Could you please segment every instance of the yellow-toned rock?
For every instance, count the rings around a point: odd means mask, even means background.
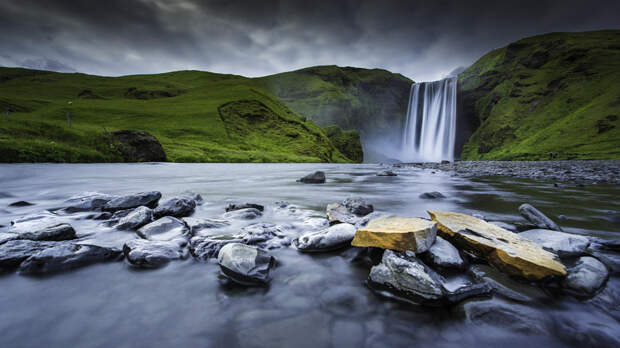
[[[410,250],[416,253],[420,253],[428,250],[435,241],[437,230],[437,223],[428,220],[417,218],[407,218],[401,217],[389,216],[371,220],[366,226],[358,229],[351,244],[360,247],[375,247],[400,251]]]
[[[438,235],[452,243],[459,249],[464,250],[484,259],[497,268],[511,275],[535,281],[553,277],[566,275],[566,268],[558,259],[556,255],[545,250],[540,246],[512,232],[468,215],[453,212],[427,211],[432,219],[437,222]]]

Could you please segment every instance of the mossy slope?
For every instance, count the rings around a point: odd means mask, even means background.
[[[557,159],[620,159],[620,31],[619,30],[576,33],[554,33],[524,39],[488,53],[459,76],[459,97],[461,105],[459,117],[467,120],[475,131],[464,147],[461,158],[469,160],[488,159],[510,160],[525,159],[548,159],[551,153],[557,153]]]

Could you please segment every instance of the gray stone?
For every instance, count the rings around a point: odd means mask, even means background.
[[[152,208],[156,206],[158,202],[161,197],[161,193],[157,191],[152,191],[150,192],[144,192],[131,195],[123,196],[115,198],[109,201],[103,206],[103,210],[113,212],[120,210],[136,208],[140,206],[146,206]]]
[[[465,262],[461,257],[458,250],[450,243],[441,237],[437,236],[434,243],[424,255],[425,259],[430,265],[442,268],[452,268],[461,269],[465,267]]]
[[[425,199],[436,199],[445,198],[445,196],[441,193],[437,191],[434,191],[430,192],[426,192],[419,195],[420,198]]]
[[[587,256],[579,258],[574,266],[568,269],[568,273],[566,277],[562,282],[564,289],[568,292],[578,296],[588,296],[592,295],[603,286],[609,275],[606,266],[596,259],[592,257]]]
[[[466,322],[479,326],[485,325],[498,328],[512,332],[516,332],[526,334],[545,335],[549,334],[550,325],[547,316],[541,311],[531,307],[519,304],[505,302],[498,299],[482,300],[477,300],[473,299],[464,302],[458,306],[457,312],[463,316]]]
[[[154,214],[155,218],[160,218],[166,216],[171,216],[179,218],[184,217],[191,215],[194,211],[196,207],[196,201],[189,197],[178,197],[169,199],[159,204],[154,210]]]
[[[70,198],[69,200],[65,201],[66,206],[63,210],[68,213],[80,212],[85,211],[94,211],[101,210],[104,205],[113,199],[118,198],[115,196],[97,192],[86,192],[79,195]]]
[[[129,263],[136,267],[149,268],[154,268],[162,266],[173,260],[183,259],[188,256],[187,243],[184,239],[180,239],[168,241],[151,241],[140,239],[135,239],[125,243],[123,247],[123,252]]]
[[[522,216],[531,223],[541,229],[545,229],[558,231],[562,231],[560,227],[554,222],[549,218],[530,204],[523,204],[519,207],[519,211]]]
[[[594,257],[603,263],[607,266],[611,274],[620,274],[620,253],[598,250],[590,250],[589,253]]]
[[[8,241],[12,240],[19,239],[19,235],[14,233],[8,233],[0,232],[0,244],[2,244]]]
[[[10,202],[9,207],[22,207],[31,206],[35,204],[25,201],[17,201],[12,203],[11,204]]]
[[[517,233],[518,232],[518,228],[515,225],[504,222],[498,221],[487,221],[490,223],[500,227],[509,231]]]
[[[561,257],[579,256],[584,254],[590,243],[589,239],[585,236],[581,236],[568,233],[545,229],[535,229],[522,232],[519,235],[533,242],[542,246],[546,250],[554,253]]]
[[[201,261],[206,261],[212,258],[216,258],[218,255],[220,250],[224,245],[232,243],[242,243],[243,239],[230,235],[222,235],[218,236],[194,236],[190,241],[189,250],[193,257]]]
[[[218,260],[222,273],[235,282],[244,285],[257,285],[266,284],[269,280],[269,272],[275,262],[274,258],[265,251],[261,249],[239,243],[231,243],[223,246],[218,253]]]
[[[339,203],[329,203],[326,209],[328,219],[330,224],[345,223],[355,224],[361,221],[363,217],[373,212],[375,207],[362,198],[358,197],[350,197]]]
[[[153,240],[167,241],[179,238],[185,238],[189,237],[189,230],[182,220],[172,217],[166,216],[152,222],[144,226],[137,230],[137,234],[144,239]]]
[[[18,239],[41,240],[56,241],[74,239],[76,238],[76,233],[72,226],[64,222],[65,220],[49,212],[43,212],[43,213],[28,215],[18,219],[11,221],[11,225],[7,232],[19,235]]]
[[[220,219],[198,218],[187,217],[182,219],[185,223],[189,229],[191,235],[195,235],[199,232],[206,229],[212,229],[226,227],[231,224],[226,220]]]
[[[32,255],[22,262],[19,268],[20,274],[44,274],[58,272],[77,268],[104,261],[118,260],[122,251],[90,245],[81,245],[68,242],[64,242],[52,247],[44,249]]]
[[[241,234],[239,235],[244,244],[255,245],[262,248],[271,249],[280,247],[290,245],[290,240],[282,232],[280,226],[268,223],[256,223],[251,225],[250,225],[243,228]]]
[[[44,249],[52,247],[58,244],[60,242],[33,241],[29,240],[10,240],[0,245],[0,270],[8,270],[17,267],[22,261]]]
[[[149,208],[144,206],[140,206],[132,211],[124,217],[120,218],[116,227],[116,228],[120,229],[133,230],[141,227],[149,223],[153,220],[153,210]]]
[[[326,182],[325,172],[321,171],[317,171],[313,173],[305,176],[297,180],[299,182],[310,184],[322,184]]]
[[[495,293],[515,301],[522,302],[533,302],[543,300],[547,297],[541,289],[524,282],[520,282],[516,280],[488,265],[472,265],[468,270],[468,274],[474,279],[480,282],[485,282],[491,286]]]
[[[376,174],[378,176],[397,176],[397,174],[392,171],[388,170],[383,170],[385,171],[381,171]]]
[[[244,208],[246,209],[234,210],[226,213],[222,216],[226,219],[235,220],[250,220],[255,219],[261,216],[263,216],[262,215],[261,211],[255,208]]]
[[[256,209],[262,212],[264,211],[264,206],[259,204],[251,203],[229,203],[225,209],[227,213],[228,212],[243,209],[252,208]]]
[[[348,246],[355,236],[356,229],[353,225],[346,223],[341,223],[318,231],[304,234],[293,241],[293,243],[298,250],[305,252],[322,252],[334,250]]]

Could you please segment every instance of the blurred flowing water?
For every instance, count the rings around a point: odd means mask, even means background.
[[[45,277],[26,277],[11,273],[0,276],[0,347],[128,347],[143,346],[250,347],[271,346],[324,347],[393,347],[429,344],[436,346],[490,346],[500,343],[505,346],[520,346],[526,343],[550,346],[564,346],[556,332],[546,336],[533,336],[496,327],[471,325],[456,317],[457,308],[428,308],[399,303],[375,295],[364,284],[370,268],[351,262],[351,254],[345,251],[322,254],[301,254],[291,247],[271,251],[278,261],[269,286],[264,288],[239,288],[222,281],[216,262],[201,263],[191,259],[171,263],[164,268],[146,271],[134,269],[124,262],[105,263]],[[353,195],[362,196],[374,204],[376,210],[407,216],[427,217],[426,210],[449,210],[482,215],[488,220],[519,221],[517,206],[528,201],[557,221],[567,232],[617,238],[620,189],[615,186],[596,186],[556,188],[550,183],[504,178],[464,179],[447,172],[397,167],[397,177],[377,177],[376,172],[384,168],[377,165],[288,164],[17,164],[0,166],[0,225],[7,226],[12,219],[30,213],[57,207],[70,196],[86,191],[122,194],[151,190],[161,190],[163,199],[185,193],[200,193],[206,202],[195,211],[195,217],[221,217],[228,201],[245,201],[267,205],[266,212],[260,222],[293,223],[296,217],[279,215],[269,211],[275,202],[284,200],[322,216],[326,205]],[[584,321],[608,320],[606,315],[594,307],[568,297],[564,297],[556,303],[537,305],[552,317],[559,314],[582,316]],[[80,219],[71,222],[81,237],[102,243],[117,244],[134,237],[134,233],[103,228],[98,221]],[[315,170],[325,170],[329,182],[322,185],[305,185],[294,181]],[[417,196],[427,191],[439,191],[447,197],[440,200],[424,200]],[[33,202],[35,206],[15,208],[7,206],[18,199]],[[611,278],[608,286],[618,287],[617,278]]]

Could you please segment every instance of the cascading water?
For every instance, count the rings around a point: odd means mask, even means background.
[[[456,107],[457,77],[449,77],[442,80],[432,82],[414,83],[411,89],[406,121],[402,139],[401,160],[408,162],[438,162],[444,160],[453,160],[456,129]]]

